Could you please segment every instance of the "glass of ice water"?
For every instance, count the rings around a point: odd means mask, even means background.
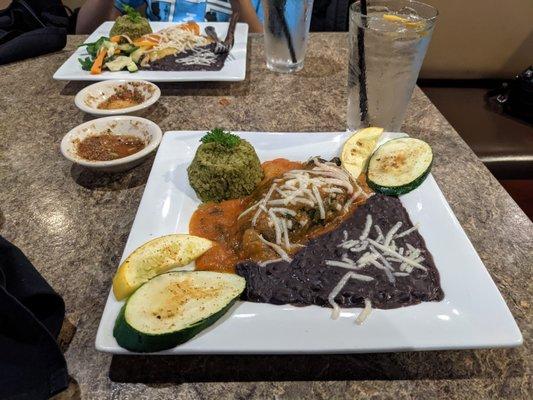
[[[419,73],[434,27],[438,13],[434,7],[416,1],[404,0],[367,0],[366,16],[361,9],[361,2],[357,1],[350,8],[348,95],[347,121],[348,129],[353,130],[369,126],[381,127],[388,131],[399,131]]]
[[[264,38],[266,61],[267,67],[271,70],[277,72],[287,73],[299,71],[303,68],[305,54],[309,33],[309,29],[313,4],[313,0],[262,0],[264,15]]]

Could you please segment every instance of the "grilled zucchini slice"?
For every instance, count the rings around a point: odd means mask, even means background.
[[[122,308],[115,323],[113,334],[120,346],[129,350],[137,352],[155,352],[174,347],[189,340],[224,315],[245,288],[245,279],[234,274],[205,271],[191,271],[189,272],[170,272],[156,276],[143,285],[132,294]]]
[[[368,185],[375,191],[388,195],[394,195],[396,196],[410,192],[419,186],[425,179],[430,172],[433,160],[433,153],[431,147],[425,142],[421,140],[413,138],[397,138],[389,141],[380,146],[372,155],[369,159],[366,172]]]
[[[186,266],[207,251],[213,245],[211,241],[203,238],[185,234],[172,234],[156,238],[144,244],[131,253],[125,261],[120,266],[113,279],[113,291],[117,300],[122,300],[126,298],[145,282],[159,274],[167,272],[174,268]]]

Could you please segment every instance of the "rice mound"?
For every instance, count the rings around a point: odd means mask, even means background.
[[[231,148],[215,142],[204,143],[200,145],[192,162],[188,168],[189,181],[199,198],[204,202],[219,202],[224,200],[240,198],[251,194],[263,178],[263,171],[258,157],[252,145],[243,139],[238,144]]]

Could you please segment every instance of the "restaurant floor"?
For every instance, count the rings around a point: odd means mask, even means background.
[[[484,96],[490,88],[498,87],[498,81],[418,81],[419,85],[423,91],[487,167],[527,215],[533,220],[533,126],[521,120],[494,112],[487,107]]]

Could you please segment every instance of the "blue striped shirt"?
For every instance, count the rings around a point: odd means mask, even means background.
[[[147,4],[146,14],[149,19],[153,21],[163,21],[184,22],[192,20],[197,21],[206,21],[206,11],[209,11],[210,20],[223,21],[228,21],[231,13],[231,7],[228,0],[167,0],[163,1],[151,0],[114,0],[115,7],[120,11],[124,13],[124,6],[128,5],[136,9],[145,3]],[[258,16],[262,17],[262,12],[260,0],[251,0]]]

